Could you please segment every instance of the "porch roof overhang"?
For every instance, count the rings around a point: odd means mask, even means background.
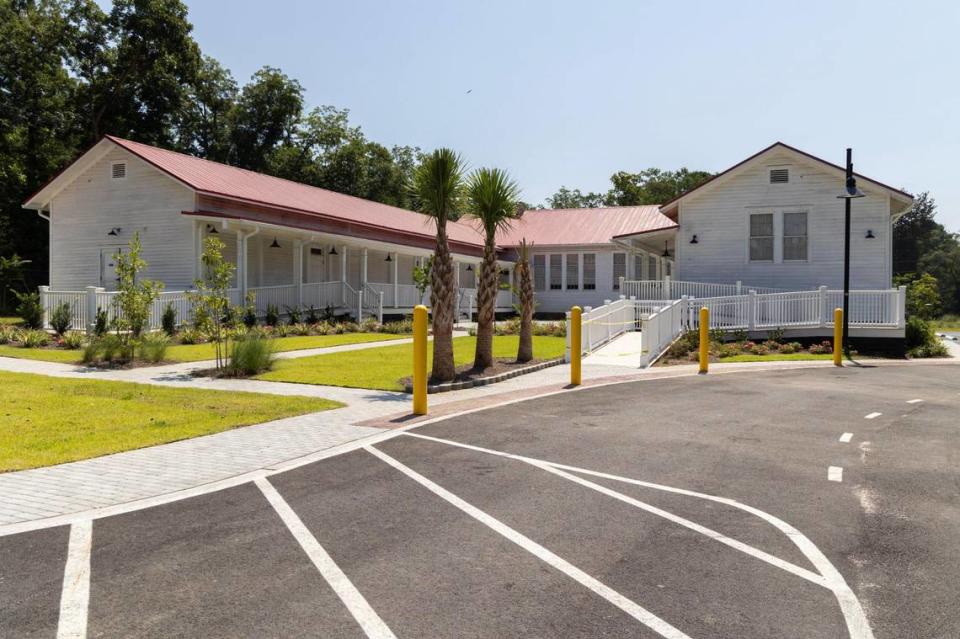
[[[240,213],[218,211],[201,209],[193,211],[187,210],[181,211],[182,215],[207,221],[219,220],[232,222],[242,225],[257,226],[325,236],[329,238],[337,237],[346,238],[386,250],[395,250],[398,246],[409,247],[417,253],[430,254],[435,248],[435,240],[429,236],[346,221],[338,218],[328,218],[314,214],[306,214],[293,211],[247,211]],[[483,248],[449,239],[450,252],[460,255],[475,258],[479,261],[483,254]]]
[[[668,248],[671,244],[675,244],[675,238],[679,229],[679,224],[667,227],[634,233],[620,235],[613,238],[614,242],[621,246],[636,250],[641,250],[647,252],[654,252],[662,250],[662,247],[658,247],[655,243],[667,242]]]

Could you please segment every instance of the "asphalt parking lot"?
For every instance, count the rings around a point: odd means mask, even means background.
[[[503,637],[892,638],[960,636],[956,583],[960,583],[960,486],[956,470],[960,456],[960,369],[952,365],[915,365],[730,374],[643,381],[570,392],[445,419],[339,455],[208,494],[112,516],[0,537],[0,637]]]

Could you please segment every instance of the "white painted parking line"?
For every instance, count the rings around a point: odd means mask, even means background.
[[[842,482],[843,468],[835,466],[830,466],[828,469],[828,480],[836,482]]]
[[[849,443],[853,437],[853,433],[847,432],[845,432],[840,436],[839,441],[842,443]]]
[[[831,590],[837,600],[847,624],[850,639],[875,639],[861,604],[840,573],[816,545],[792,525],[764,511],[732,499],[625,477],[621,476],[484,448],[407,431],[402,435],[418,438],[527,462],[536,465],[544,464],[554,468],[621,482],[720,503],[748,512],[772,525],[791,540],[824,578],[826,587]]]
[[[345,605],[368,637],[379,639],[395,639],[395,635],[374,610],[359,591],[324,549],[298,516],[266,478],[261,477],[254,481],[300,545],[328,583]]]
[[[918,399],[912,399],[907,401],[906,403],[911,404],[915,404],[923,402],[925,400],[921,399],[917,398]]]
[[[882,415],[882,413],[878,412],[872,412],[866,415],[865,414],[865,419],[869,419],[871,420],[876,418]]]
[[[90,557],[92,542],[92,520],[82,520],[71,524],[61,595],[57,639],[84,639],[87,634],[87,627],[90,581]]]
[[[691,639],[687,635],[634,602],[522,534],[478,508],[472,505],[383,452],[370,446],[365,446],[367,451],[420,484],[438,496],[554,568],[562,572],[619,608],[662,636],[671,639]]]

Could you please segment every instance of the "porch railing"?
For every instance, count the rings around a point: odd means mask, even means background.
[[[658,359],[661,355],[683,331],[689,303],[687,299],[676,300],[661,308],[643,320],[641,326],[642,335],[641,344],[640,367],[647,367]]]
[[[750,290],[754,290],[761,294],[783,292],[787,292],[784,289],[750,286],[738,282],[734,284],[722,284],[673,280],[669,275],[662,280],[628,280],[621,278],[620,283],[620,293],[628,297],[634,297],[641,300],[665,300],[680,299],[684,296],[695,297],[715,297],[746,294]]]

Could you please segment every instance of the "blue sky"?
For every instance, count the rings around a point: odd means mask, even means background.
[[[388,145],[450,146],[461,152],[473,166],[494,165],[509,169],[523,188],[525,200],[538,203],[562,185],[589,190],[607,190],[612,172],[650,167],[722,170],[778,139],[840,164],[846,146],[853,146],[857,171],[916,193],[928,189],[940,204],[940,221],[960,232],[960,2],[690,2],[588,1],[522,2],[388,1],[320,2],[304,0],[188,0],[196,38],[204,51],[222,61],[242,83],[263,64],[279,67],[304,85],[309,105],[331,104],[346,109],[371,139]]]

